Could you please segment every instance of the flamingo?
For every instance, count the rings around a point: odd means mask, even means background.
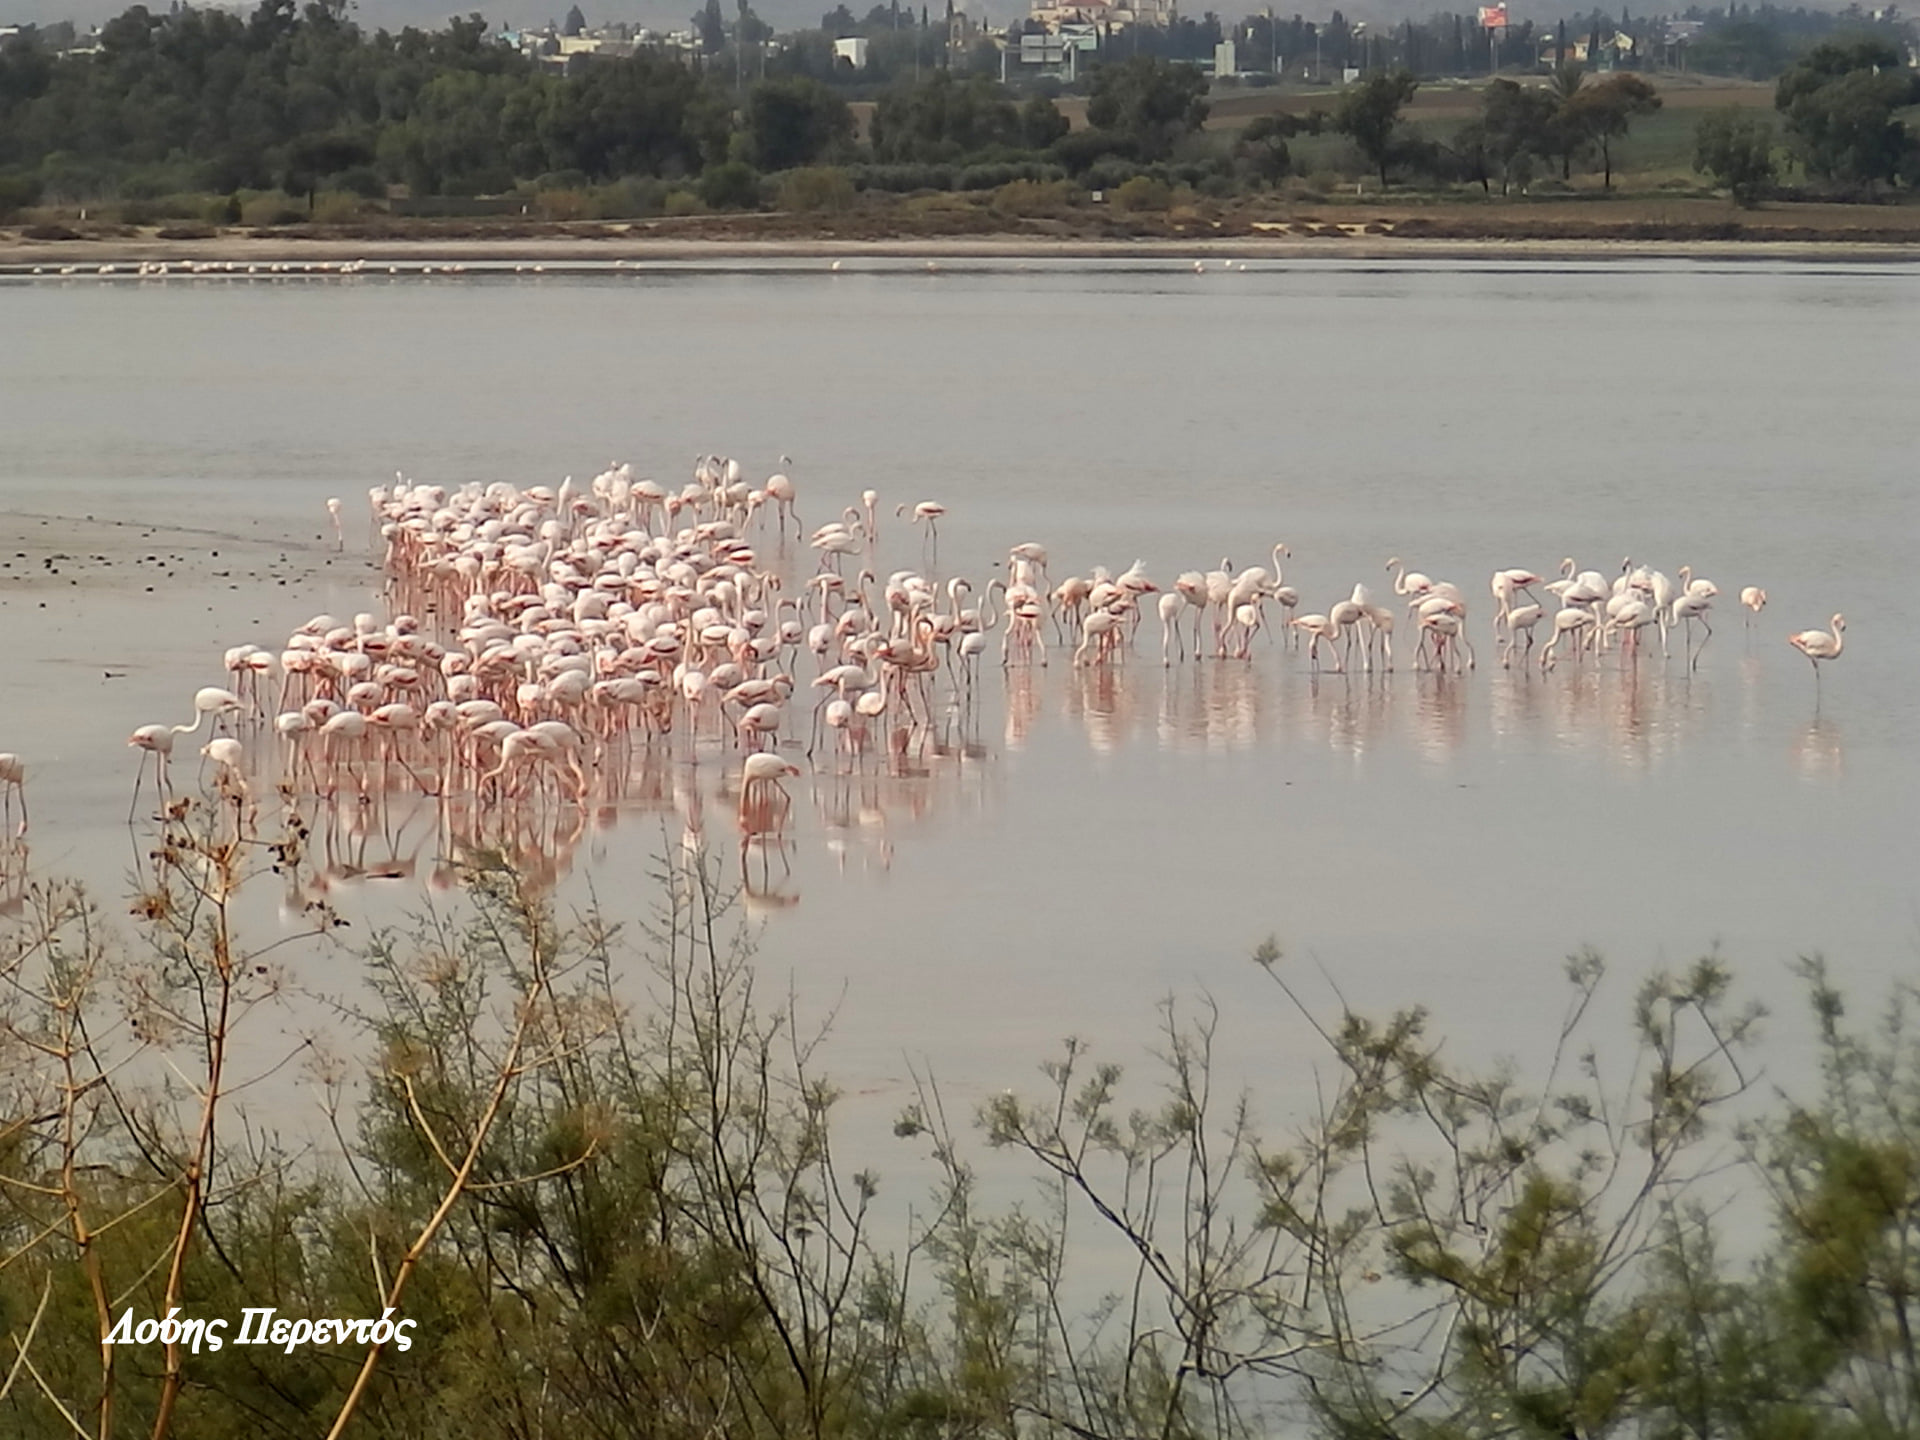
[[[1327,614],[1328,622],[1342,642],[1342,669],[1351,655],[1359,622],[1365,617],[1368,602],[1364,594],[1364,586],[1357,584],[1355,597],[1335,603]],[[1371,650],[1366,648],[1363,652],[1363,661],[1369,673],[1371,669]]]
[[[156,787],[163,800],[171,788],[168,765],[174,746],[176,729],[159,723],[139,727],[133,731],[127,742],[128,747],[142,750],[139,768],[128,817],[130,824],[138,809],[138,799],[146,769],[148,755],[152,755],[155,761]]]
[[[1187,594],[1176,581],[1176,587],[1162,594],[1157,603],[1159,616],[1163,627],[1163,666],[1171,666],[1174,643],[1179,642],[1182,662],[1186,659],[1184,637],[1180,634],[1179,623],[1181,615],[1190,606]]]
[[[22,814],[15,835],[24,836],[28,827],[28,812],[24,789],[25,765],[18,753],[0,752],[0,799],[4,800],[5,807],[4,818],[11,818],[12,799],[17,793]]]
[[[238,802],[249,798],[250,792],[244,774],[244,751],[239,740],[231,737],[216,737],[201,747],[201,754],[216,764],[216,787],[221,794]]]
[[[1628,637],[1623,649],[1631,652],[1637,665],[1640,630],[1657,622],[1657,617],[1650,604],[1637,598],[1628,598],[1616,608],[1611,605],[1602,635],[1624,630]]]
[[[946,507],[937,501],[925,500],[913,505],[911,509],[913,523],[925,525],[933,559],[937,562],[937,520],[946,513]],[[909,507],[903,503],[897,507],[896,516],[907,516]]]
[[[1746,586],[1740,593],[1740,603],[1749,612],[1746,620],[1747,628],[1751,630],[1754,620],[1766,606],[1768,593],[1762,588],[1755,586]]]
[[[1315,670],[1319,669],[1319,647],[1323,640],[1327,642],[1329,651],[1333,653],[1334,643],[1340,636],[1340,627],[1334,624],[1328,615],[1315,613],[1293,618],[1287,622],[1290,628],[1306,633],[1311,637],[1309,648],[1309,658]],[[1335,673],[1345,673],[1338,654],[1334,653]]]
[[[1406,571],[1404,563],[1399,556],[1389,558],[1384,569],[1396,572],[1394,583],[1394,594],[1413,597],[1408,604],[1410,617],[1419,599],[1424,597],[1432,591],[1434,583],[1425,573]]]
[[[1511,609],[1506,614],[1506,634],[1502,643],[1502,668],[1509,668],[1512,648],[1516,642],[1518,632],[1524,632],[1526,639],[1526,653],[1530,654],[1534,644],[1533,630],[1545,611],[1540,604],[1534,603]]]
[[[1560,609],[1554,617],[1554,631],[1546,645],[1542,647],[1541,667],[1543,671],[1552,667],[1554,652],[1563,636],[1586,630],[1597,622],[1591,609],[1580,606],[1569,605]],[[1580,634],[1576,640],[1576,653],[1584,646],[1586,637]]]
[[[1672,624],[1684,623],[1688,626],[1682,647],[1692,650],[1688,668],[1696,670],[1701,651],[1714,632],[1706,617],[1711,607],[1712,594],[1693,587],[1710,586],[1711,582],[1693,581],[1687,590],[1674,598],[1671,608]],[[1691,647],[1691,626],[1695,619],[1699,620],[1706,633],[1698,649]],[[1688,573],[1683,568],[1682,577]]]
[[[784,535],[785,519],[790,516],[794,520],[796,537],[801,533],[801,527],[795,507],[796,490],[792,479],[783,471],[770,476],[763,487],[767,496],[775,502],[778,534]],[[781,456],[782,464],[790,464],[788,457]]]
[[[1820,683],[1820,662],[1837,659],[1843,651],[1846,623],[1843,615],[1837,613],[1831,617],[1831,631],[1809,630],[1789,635],[1786,641],[1809,659],[1813,666],[1818,691]]]
[[[1072,655],[1071,665],[1080,667],[1090,648],[1098,650],[1089,663],[1097,664],[1106,662],[1118,647],[1121,639],[1120,630],[1123,618],[1113,610],[1098,610],[1088,615],[1081,629],[1082,639]]]
[[[739,822],[743,830],[752,833],[778,829],[779,821],[775,817],[776,809],[782,817],[791,800],[781,782],[782,778],[801,774],[799,767],[769,752],[757,752],[745,758],[741,773],[742,782],[739,806]]]
[[[1373,604],[1367,596],[1363,585],[1355,585],[1355,596],[1363,608],[1362,618],[1369,628],[1362,656],[1367,672],[1371,674],[1374,640],[1378,640],[1381,648],[1383,669],[1390,674],[1393,669],[1392,637],[1396,619],[1394,613],[1389,607]]]
[[[171,727],[174,734],[195,734],[210,714],[223,718],[240,712],[245,708],[242,701],[230,691],[214,687],[203,687],[195,693],[193,702],[196,714],[194,722],[190,725],[180,725]]]
[[[1532,600],[1531,586],[1543,584],[1542,578],[1530,570],[1522,568],[1509,568],[1494,572],[1490,583],[1496,604],[1495,623],[1496,634],[1505,626],[1517,594],[1525,593]]]

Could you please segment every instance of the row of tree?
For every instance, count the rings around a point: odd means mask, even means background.
[[[1594,161],[1611,189],[1614,147],[1636,120],[1662,105],[1653,87],[1636,73],[1618,73],[1591,84],[1582,66],[1557,68],[1547,86],[1527,86],[1499,77],[1486,84],[1480,114],[1444,144],[1411,132],[1400,114],[1419,86],[1407,70],[1372,73],[1344,91],[1330,123],[1352,139],[1386,186],[1394,169],[1436,177],[1476,181],[1489,190],[1497,179],[1503,195],[1532,176],[1538,163],[1554,165],[1566,180],[1576,164]],[[1877,38],[1818,44],[1778,81],[1775,100],[1809,176],[1849,189],[1920,184],[1920,140],[1901,117],[1903,109],[1920,103],[1920,75],[1902,63],[1900,52]],[[1742,198],[1751,198],[1775,178],[1780,160],[1770,128],[1755,119],[1714,115],[1703,123],[1697,155],[1700,169],[1717,176]],[[1285,122],[1268,122],[1258,138],[1284,133]]]
[[[506,190],[517,179],[560,170],[595,176],[695,173],[726,155],[731,105],[684,67],[651,53],[589,68],[576,77],[557,77],[491,40],[483,20],[454,20],[443,31],[366,34],[345,17],[345,0],[318,0],[297,13],[292,0],[264,0],[246,19],[219,9],[184,8],[164,16],[137,5],[103,26],[95,53],[52,54],[29,33],[0,43],[0,167],[33,167],[51,180],[108,188],[143,183],[165,189],[306,188],[322,180],[369,190],[396,180],[428,193]]]
[[[1386,187],[1395,170],[1444,179],[1473,181],[1488,189],[1498,180],[1503,196],[1535,173],[1535,162],[1554,164],[1566,180],[1576,164],[1596,160],[1611,188],[1614,145],[1627,134],[1633,120],[1659,109],[1662,103],[1653,86],[1635,73],[1618,73],[1591,85],[1582,66],[1566,65],[1556,71],[1549,86],[1525,86],[1501,77],[1487,83],[1480,113],[1445,144],[1410,131],[1400,114],[1419,88],[1415,77],[1406,70],[1372,73],[1343,92],[1329,120],[1334,129],[1350,137]]]
[[[1090,114],[1099,130],[1068,145],[1067,122],[1050,99],[1036,95],[1017,105],[994,80],[942,70],[884,93],[872,122],[870,151],[855,150],[852,111],[840,94],[812,78],[776,76],[753,86],[738,105],[730,87],[667,55],[644,50],[556,75],[488,39],[482,21],[458,21],[438,33],[366,34],[345,18],[340,0],[294,12],[291,0],[265,0],[249,18],[194,8],[160,16],[138,6],[105,25],[97,53],[51,54],[29,35],[0,44],[0,164],[78,195],[278,187],[309,196],[322,187],[379,193],[387,183],[405,183],[417,193],[491,194],[548,175],[595,183],[625,177],[691,178],[728,164],[772,171],[868,158],[890,165],[1052,158],[1079,170],[1106,154],[1162,161],[1205,117],[1205,79],[1192,69],[1143,58],[1101,66],[1093,81]]]

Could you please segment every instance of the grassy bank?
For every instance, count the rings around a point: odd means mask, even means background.
[[[94,215],[51,216],[0,230],[0,266],[13,271],[170,261],[230,262],[367,257],[391,261],[446,256],[556,262],[726,253],[739,248],[772,255],[965,253],[1032,254],[1163,253],[1287,257],[1320,254],[1464,253],[1476,247],[1605,248],[1611,246],[1874,247],[1902,254],[1920,243],[1920,204],[1767,203],[1745,208],[1693,189],[1545,194],[1504,199],[1463,191],[1443,195],[1321,189],[1294,181],[1281,194],[1217,201],[1167,186],[1132,206],[1065,187],[1018,183],[992,191],[862,196],[837,212],[779,211],[596,220],[545,220],[534,217],[418,219],[368,213],[330,223],[235,226],[180,223],[128,224]]]

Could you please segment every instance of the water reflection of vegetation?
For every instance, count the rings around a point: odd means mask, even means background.
[[[1327,1060],[1315,1095],[1266,1098],[1291,1134],[1263,1134],[1253,1098],[1215,1088],[1216,1010],[1167,1002],[1144,1083],[1069,1042],[1032,1098],[1005,1092],[976,1117],[984,1143],[1036,1171],[1030,1203],[990,1211],[958,1124],[925,1079],[894,1129],[938,1177],[893,1244],[877,1172],[849,1169],[833,1130],[837,1096],[792,995],[765,996],[711,869],[691,850],[661,871],[648,924],[593,913],[567,926],[510,870],[469,869],[465,901],[368,947],[363,1078],[307,1041],[238,1070],[291,980],[273,951],[338,929],[324,897],[306,904],[307,932],[255,948],[236,930],[230,908],[251,872],[315,865],[299,829],[268,845],[243,838],[235,799],[167,812],[136,907],[140,942],[123,942],[72,886],[27,884],[3,954],[0,1325],[11,1338],[0,1405],[9,1435],[313,1435],[318,1423],[374,1435],[1184,1436],[1270,1433],[1293,1414],[1336,1436],[1904,1435],[1920,1424],[1920,1357],[1912,1340],[1920,1186],[1911,1128],[1920,1097],[1920,1048],[1899,1005],[1872,1034],[1851,1030],[1822,968],[1806,966],[1825,1081],[1813,1102],[1756,1105],[1758,1021],[1716,958],[1644,982],[1634,999],[1632,1069],[1608,1074],[1588,1033],[1603,966],[1590,954],[1569,962],[1570,1001],[1545,1081],[1452,1063],[1415,1009],[1384,1019],[1315,1015],[1271,943],[1253,957],[1319,1035]],[[416,1322],[410,1352],[342,1342],[279,1349],[100,1346],[118,1316],[228,1318],[266,1304],[291,1317],[375,1317],[388,1307]],[[263,1073],[307,1064],[340,1149],[332,1162],[278,1148],[237,1107]],[[1722,1200],[1738,1173],[1761,1183],[1778,1228],[1753,1266],[1728,1261]]]

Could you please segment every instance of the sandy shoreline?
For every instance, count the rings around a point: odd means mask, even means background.
[[[1420,239],[1388,236],[1289,238],[1254,237],[1104,240],[958,236],[872,240],[800,239],[689,239],[625,234],[593,238],[559,235],[499,239],[438,237],[387,239],[223,236],[207,239],[108,236],[76,240],[0,240],[0,274],[18,276],[72,265],[76,274],[145,263],[332,264],[350,261],[415,266],[426,263],[581,265],[602,266],[611,262],[741,264],[800,260],[1005,262],[1095,260],[1129,260],[1176,263],[1209,258],[1251,260],[1518,260],[1556,262],[1632,259],[1920,263],[1920,243],[1784,240]]]

